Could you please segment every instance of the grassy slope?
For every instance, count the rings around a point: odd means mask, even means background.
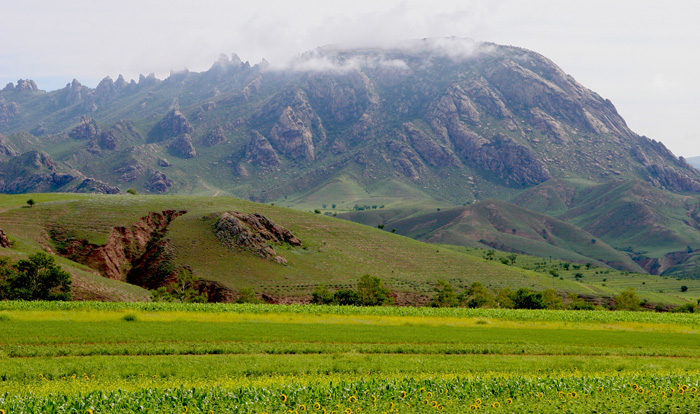
[[[335,287],[346,287],[354,284],[361,274],[371,273],[384,279],[392,288],[400,291],[423,292],[431,291],[430,283],[439,278],[469,282],[477,280],[495,288],[506,286],[538,286],[538,275],[490,263],[454,251],[441,249],[400,236],[341,220],[224,197],[134,196],[93,196],[69,194],[35,194],[15,196],[2,196],[0,225],[15,241],[18,251],[30,252],[51,247],[47,230],[56,224],[74,229],[77,236],[97,244],[104,244],[113,226],[129,226],[149,212],[170,209],[186,209],[189,213],[175,220],[168,235],[177,250],[177,261],[192,267],[194,274],[204,279],[215,280],[235,289],[248,286],[273,294],[296,295],[308,294],[315,286],[322,282]],[[282,266],[246,253],[230,250],[222,246],[213,235],[211,214],[229,210],[261,213],[294,232],[305,243],[303,248],[278,248],[278,253],[290,260],[288,266]],[[30,196],[38,203],[32,209],[23,205]],[[568,283],[557,283],[557,288],[568,289]]]
[[[486,247],[479,242],[486,239],[493,247],[545,257],[552,257],[564,260],[595,263],[599,265],[607,264],[632,271],[643,271],[625,254],[618,251],[601,241],[591,242],[595,237],[574,225],[498,200],[489,200],[469,206],[449,209],[435,209],[429,212],[423,211],[408,211],[404,208],[397,211],[377,211],[352,213],[341,217],[367,223],[386,223],[386,228],[396,228],[398,232],[423,241],[474,247]]]
[[[170,226],[168,236],[177,251],[176,262],[190,266],[197,277],[217,281],[233,289],[252,287],[258,292],[284,296],[308,295],[320,282],[335,288],[352,287],[363,273],[378,275],[394,290],[414,294],[429,294],[436,279],[446,279],[458,287],[465,287],[478,280],[491,289],[528,287],[535,289],[552,288],[586,294],[615,295],[627,284],[605,286],[595,283],[595,288],[569,277],[558,279],[542,272],[503,265],[497,261],[484,260],[480,255],[423,243],[399,235],[339,219],[225,197],[159,196],[48,194],[0,196],[0,227],[15,241],[15,249],[7,251],[19,255],[51,247],[47,231],[56,224],[76,230],[75,235],[97,244],[104,244],[113,226],[129,226],[149,212],[170,209],[186,209],[188,213],[176,219]],[[278,253],[290,261],[286,267],[247,253],[228,249],[222,246],[213,234],[214,213],[228,210],[261,213],[289,229],[303,241],[302,248],[277,247]],[[113,299],[143,298],[146,291],[104,279],[85,271],[84,267],[73,264],[69,270],[77,276],[90,279],[76,284],[82,286],[100,282],[114,290]],[[641,296],[654,301],[678,303],[694,299],[700,287],[688,281],[689,291],[684,297],[668,294],[675,287],[667,286],[664,294],[647,289],[638,289]],[[24,205],[29,196],[39,204],[30,209]]]

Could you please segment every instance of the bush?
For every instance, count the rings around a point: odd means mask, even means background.
[[[322,284],[316,288],[312,293],[312,297],[311,304],[332,304],[334,301],[334,294],[328,290],[328,288],[324,285],[326,284]]]
[[[430,307],[456,307],[458,304],[458,300],[457,295],[454,290],[451,284],[443,280],[438,280],[434,290],[436,293],[430,303]]]
[[[337,291],[333,295],[333,304],[348,306],[358,306],[362,305],[359,294],[355,290],[349,289],[342,289]]]
[[[249,287],[240,289],[239,293],[239,297],[237,299],[235,303],[251,303],[256,304],[261,302],[257,297],[253,289]]]
[[[389,304],[393,302],[393,298],[390,296],[390,290],[386,288],[380,278],[365,273],[360,279],[357,286],[357,292],[362,305],[367,306],[379,306]]]
[[[461,305],[471,308],[487,308],[496,306],[496,300],[492,294],[479,282],[473,282],[471,286],[464,293],[460,295],[459,300]]]
[[[614,298],[615,302],[614,310],[626,310],[633,311],[640,310],[640,299],[636,294],[634,288],[628,288],[619,295]]]
[[[687,303],[680,306],[671,309],[671,312],[682,313],[694,313],[695,311],[695,306],[691,303]]]
[[[526,288],[520,288],[513,294],[512,298],[514,305],[514,309],[545,309],[546,307],[544,301],[542,292],[534,292]]]
[[[55,262],[54,257],[42,252],[39,252],[19,261],[14,266],[10,265],[9,259],[0,257],[0,299],[21,300],[57,300],[66,301],[71,299],[71,283],[70,274],[62,270]]]

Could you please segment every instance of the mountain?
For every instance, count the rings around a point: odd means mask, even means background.
[[[322,47],[300,55],[284,67],[275,67],[264,61],[255,65],[224,55],[206,72],[173,72],[165,81],[142,75],[138,81],[106,78],[93,90],[75,80],[59,91],[43,92],[30,79],[8,84],[0,93],[0,192],[17,193],[36,191],[77,191],[114,192],[132,189],[138,193],[228,195],[332,214],[361,211],[346,217],[363,222],[377,221],[372,215],[394,216],[397,229],[418,238],[469,245],[476,243],[514,251],[549,253],[556,257],[605,263],[617,268],[687,276],[694,275],[695,251],[700,250],[694,213],[700,186],[700,172],[673,154],[661,143],[630,131],[612,103],[578,83],[547,58],[522,48],[448,38],[411,41],[385,48]],[[451,223],[446,227],[414,231],[417,219],[431,219],[441,209],[435,223]],[[40,166],[27,169],[27,161],[41,158]],[[480,217],[481,224],[465,224],[466,217]],[[544,237],[542,230],[560,232]],[[503,229],[517,230],[506,237]]]

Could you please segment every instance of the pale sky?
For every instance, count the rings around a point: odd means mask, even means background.
[[[132,0],[110,1],[80,0],[0,0],[0,13],[3,17],[0,27],[0,88],[9,82],[27,78],[36,80],[40,89],[53,90],[63,87],[74,78],[93,88],[106,75],[115,79],[121,73],[128,80],[152,72],[162,79],[172,70],[202,71],[208,69],[221,53],[235,53],[254,64],[265,58],[274,65],[282,65],[295,55],[322,45],[337,44],[372,46],[408,39],[454,36],[527,48],[547,56],[578,81],[613,102],[630,127],[636,132],[661,141],[676,154],[688,157],[700,155],[700,131],[694,122],[700,113],[700,26],[696,21],[700,15],[700,3],[688,0],[651,1],[647,0],[453,0],[380,0],[306,0],[302,1],[258,0],[245,2],[228,0]]]

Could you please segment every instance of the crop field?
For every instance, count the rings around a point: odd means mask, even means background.
[[[177,413],[431,413],[437,411],[457,413],[472,411],[499,413],[587,413],[594,412],[695,413],[700,409],[700,350],[697,339],[700,328],[699,315],[589,311],[533,311],[492,309],[374,308],[304,306],[131,303],[40,303],[0,302],[0,413],[119,413],[144,412]]]

